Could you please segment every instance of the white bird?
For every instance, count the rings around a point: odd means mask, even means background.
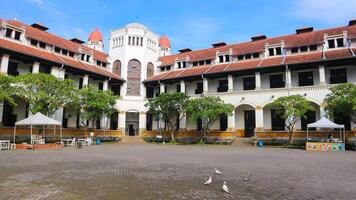
[[[215,168],[215,173],[218,174],[222,174],[222,172],[221,172]]]
[[[210,176],[208,180],[203,184],[205,185],[209,185],[212,181],[212,177]]]
[[[245,176],[244,181],[249,181],[249,179],[250,178],[246,177]]]
[[[223,186],[224,187],[222,187],[224,192],[228,194],[230,194],[229,189],[228,189],[226,181],[224,181]]]

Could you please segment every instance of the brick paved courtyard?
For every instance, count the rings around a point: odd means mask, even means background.
[[[134,145],[124,144],[111,144],[109,145],[94,146],[81,149],[67,148],[60,150],[42,150],[32,151],[28,150],[6,151],[0,151],[0,199],[356,199],[356,152],[337,153],[321,152],[308,152],[301,150],[270,148],[261,149],[249,147],[223,146],[214,145],[208,146],[198,146],[138,144]],[[224,194],[221,190],[223,180],[227,181],[232,194]],[[214,182],[208,186],[202,185],[211,174]],[[223,175],[214,175],[214,167],[222,171]],[[242,180],[249,175],[249,181]]]

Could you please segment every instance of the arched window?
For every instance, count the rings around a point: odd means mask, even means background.
[[[132,60],[130,60],[128,64],[127,79],[127,95],[132,96],[140,96],[141,72],[141,64],[138,60],[134,59]]]
[[[147,78],[152,77],[154,74],[154,66],[150,61],[147,65]]]
[[[113,70],[112,68],[113,73],[117,74],[117,75],[121,76],[121,61],[117,60],[113,63]]]

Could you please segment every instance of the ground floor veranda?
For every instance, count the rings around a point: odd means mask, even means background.
[[[230,116],[223,116],[213,124],[207,137],[225,138],[250,137],[280,139],[284,139],[288,138],[288,133],[284,127],[284,121],[278,118],[274,112],[265,107],[245,103],[237,106]],[[159,134],[169,137],[170,135],[166,129],[164,123],[159,123],[153,116],[148,113],[135,110],[128,110],[127,112],[117,111],[109,118],[98,121],[94,135],[129,136],[154,137]],[[84,127],[79,115],[69,109],[63,110],[58,111],[54,117],[55,118],[65,124],[63,131],[63,137],[86,137],[90,135],[88,130]],[[303,140],[306,136],[306,124],[314,122],[318,120],[325,114],[323,106],[313,102],[310,103],[315,107],[314,111],[308,112],[306,118],[301,119],[296,125],[296,129],[293,137]],[[201,137],[202,133],[199,129],[199,122],[190,120],[188,115],[180,121],[176,132],[176,137]],[[26,116],[26,107],[23,102],[19,102],[17,106],[11,109],[11,116],[7,113],[9,109],[4,106],[3,109],[2,122],[8,122],[7,117],[16,116],[16,120],[20,120]],[[311,137],[327,137],[330,132],[337,139],[340,132],[331,130],[318,130],[311,131]],[[334,122],[346,124],[347,129],[346,138],[356,137],[356,130],[354,130],[353,125],[350,121],[346,122],[338,119]],[[13,127],[9,126],[0,127],[0,137],[12,139],[13,133]],[[20,127],[17,131],[18,137],[25,137],[29,136],[29,129],[25,127]],[[54,130],[49,127],[44,133],[50,138],[55,136]],[[57,129],[57,138],[60,132]],[[38,130],[33,133],[36,134]]]

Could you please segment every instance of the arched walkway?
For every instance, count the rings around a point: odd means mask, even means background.
[[[236,128],[238,132],[246,137],[250,137],[254,136],[254,131],[256,127],[256,120],[255,109],[253,106],[246,104],[241,104],[235,108],[235,120]]]
[[[128,110],[126,113],[125,131],[125,135],[128,136],[137,136],[139,133],[139,112],[135,110]]]

